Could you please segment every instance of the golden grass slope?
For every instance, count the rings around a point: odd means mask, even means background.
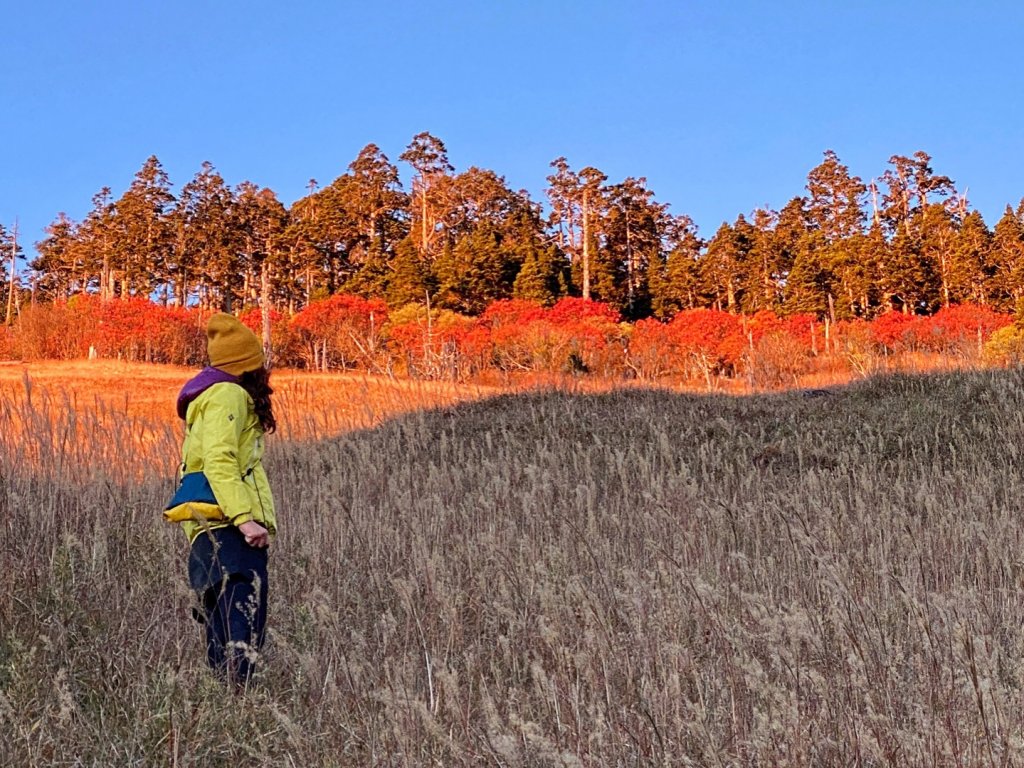
[[[91,476],[98,468],[111,479],[138,478],[141,474],[172,473],[178,458],[182,427],[174,408],[179,389],[196,371],[188,368],[109,361],[42,362],[0,365],[0,445],[11,462],[59,475],[64,480]],[[274,401],[280,429],[278,440],[317,440],[356,429],[374,426],[399,413],[478,398],[499,391],[493,387],[391,379],[381,376],[309,373],[284,370],[273,373]]]
[[[1020,373],[982,373],[877,379],[819,396],[710,397],[637,390],[596,394],[545,392],[500,396],[399,415],[364,429],[317,441],[274,441],[268,461],[284,528],[272,551],[271,639],[258,686],[241,700],[225,693],[207,676],[183,578],[184,538],[158,519],[168,483],[152,477],[121,483],[97,467],[73,484],[15,469],[11,455],[2,456],[0,553],[7,575],[0,588],[0,763],[14,765],[945,765],[1018,764],[1024,761],[1024,602],[1020,598],[1022,536],[1024,381]]]

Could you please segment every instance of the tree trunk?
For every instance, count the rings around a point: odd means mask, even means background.
[[[260,299],[262,319],[262,324],[263,346],[267,369],[272,366],[271,326],[270,303],[270,286],[269,271],[264,260],[261,266],[261,295]]]
[[[5,324],[10,325],[13,318],[15,289],[16,283],[16,264],[18,225],[16,220],[12,232],[11,244],[10,265],[10,276],[8,292]]]
[[[423,183],[423,187],[421,191],[421,254],[426,259],[428,246],[427,223],[427,190],[426,181],[424,177]]]
[[[582,297],[586,300],[591,299],[590,274],[590,236],[589,213],[589,196],[585,191],[583,201],[583,261],[582,268],[583,272]]]

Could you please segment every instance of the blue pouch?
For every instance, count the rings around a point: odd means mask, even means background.
[[[183,474],[177,490],[165,509],[163,515],[168,522],[180,522],[186,520],[223,520],[224,516],[207,478],[202,471]]]

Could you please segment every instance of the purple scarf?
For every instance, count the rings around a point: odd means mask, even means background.
[[[187,409],[192,402],[207,389],[215,384],[228,382],[237,383],[240,378],[217,368],[208,366],[185,384],[179,394],[177,401],[177,414],[182,420],[186,419]]]

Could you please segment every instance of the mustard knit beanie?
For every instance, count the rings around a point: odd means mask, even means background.
[[[211,316],[207,328],[209,365],[236,376],[260,368],[265,363],[262,345],[256,335],[236,318],[228,313],[219,313]]]

